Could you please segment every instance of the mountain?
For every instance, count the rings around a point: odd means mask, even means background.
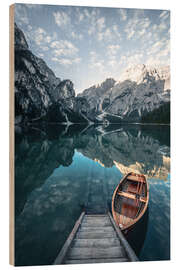
[[[86,112],[82,107],[83,114],[78,106],[82,103],[86,103],[86,100],[77,98],[75,96],[75,91],[73,87],[73,83],[69,80],[65,80],[61,81],[61,79],[56,77],[54,73],[47,65],[44,60],[34,55],[30,50],[27,42],[23,33],[15,23],[15,35],[14,39],[15,47],[15,80],[14,84],[15,98],[15,124],[21,124],[34,123],[38,121],[57,122],[71,123],[76,122],[86,123],[90,120],[85,116]]]
[[[98,120],[102,121],[117,122],[128,121],[132,122],[141,121],[143,117],[157,109],[161,106],[166,106],[170,101],[170,72],[169,67],[160,67],[156,68],[143,65],[138,65],[126,70],[122,75],[119,81],[115,81],[114,79],[108,79],[99,85],[93,86],[89,88],[84,90],[78,97],[84,97],[90,105],[91,114],[95,116]]]
[[[44,60],[34,55],[30,50],[24,34],[15,23],[15,80],[14,84],[15,98],[15,123],[19,125],[25,125],[40,122],[56,122],[68,124],[75,123],[84,123],[88,124],[95,123],[106,123],[137,122],[169,122],[170,116],[170,74],[169,67],[152,67],[143,65],[139,65],[132,67],[121,74],[120,78],[117,82],[112,78],[108,78],[102,83],[86,89],[76,97],[73,83],[69,80],[62,80],[56,77],[53,71],[47,65]]]

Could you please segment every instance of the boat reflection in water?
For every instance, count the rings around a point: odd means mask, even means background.
[[[15,167],[15,206],[16,218],[15,222],[16,236],[16,257],[15,261],[16,265],[43,265],[51,264],[56,257],[73,227],[82,210],[82,205],[86,205],[95,212],[101,212],[111,208],[111,203],[113,192],[124,174],[131,172],[143,174],[147,177],[150,189],[149,210],[149,218],[146,222],[147,226],[144,226],[140,229],[136,226],[138,238],[137,245],[144,241],[144,245],[139,255],[141,260],[169,260],[170,232],[169,220],[170,204],[169,196],[170,184],[170,159],[169,126],[148,126],[126,125],[122,126],[114,125],[105,128],[101,126],[93,127],[87,127],[80,125],[65,126],[57,125],[24,131],[17,129],[16,138]],[[143,237],[143,230],[147,227],[147,235]]]
[[[146,237],[146,236],[148,229],[149,210],[149,206],[146,211],[142,217],[143,218],[139,219],[135,226],[134,225],[133,229],[128,231],[125,235],[125,236],[132,248],[135,252],[138,257],[140,256],[141,251],[143,248]]]

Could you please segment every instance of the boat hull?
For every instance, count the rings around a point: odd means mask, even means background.
[[[115,221],[118,227],[125,233],[133,228],[138,221],[142,218],[147,209],[149,198],[149,189],[146,177],[141,174],[129,173],[123,177],[119,184],[116,188],[113,194],[112,201],[112,214]]]

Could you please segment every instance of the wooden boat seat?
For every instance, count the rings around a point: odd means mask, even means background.
[[[121,191],[117,192],[118,195],[128,198],[132,199],[137,200],[136,196],[133,194],[128,193],[126,192]],[[141,202],[145,202],[144,203],[146,202],[146,198],[139,197],[141,198],[137,199]]]
[[[134,175],[130,175],[126,178],[129,180],[137,182],[141,182],[146,183],[143,177],[133,176]]]

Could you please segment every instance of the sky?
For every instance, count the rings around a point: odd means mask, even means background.
[[[113,78],[116,80],[120,80],[121,75],[125,70],[134,65],[143,64],[153,66],[160,66],[169,65],[170,59],[170,11],[164,10],[105,8],[68,6],[23,4],[15,4],[15,21],[20,29],[24,32],[26,38],[30,49],[35,55],[43,59],[59,79],[71,79],[77,94],[95,84],[99,84],[108,78]]]

